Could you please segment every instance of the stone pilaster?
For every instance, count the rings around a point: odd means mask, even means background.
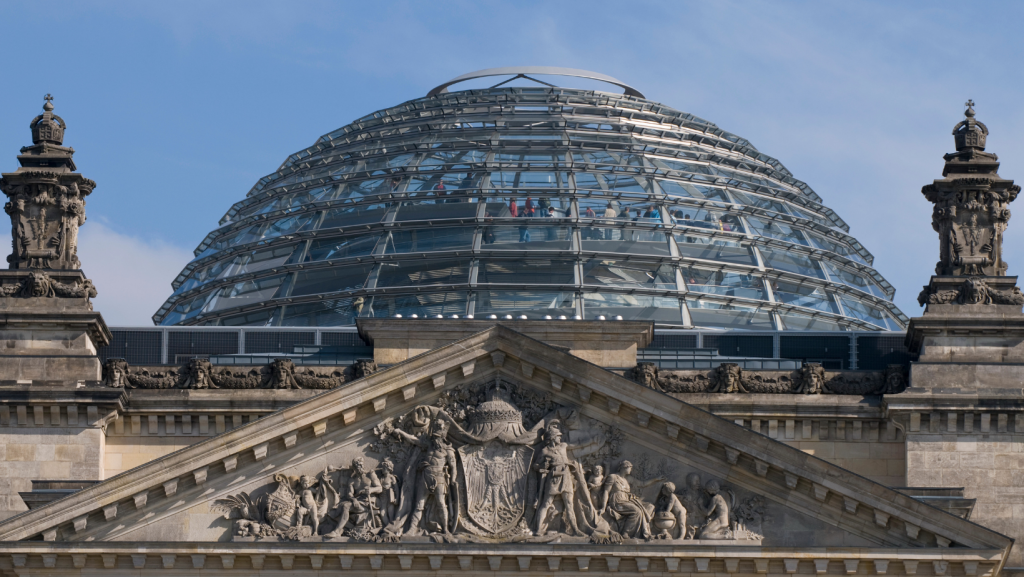
[[[988,128],[974,119],[973,103],[969,101],[965,119],[953,129],[957,151],[945,156],[944,178],[924,187],[922,193],[934,204],[933,227],[939,234],[940,256],[935,275],[918,297],[925,314],[911,320],[906,339],[907,347],[919,359],[911,365],[909,387],[903,394],[885,397],[887,415],[906,432],[907,486],[963,488],[965,498],[977,500],[970,520],[1017,539],[1024,537],[1024,501],[1020,497],[1021,444],[1024,440],[1024,399],[1021,395],[1024,367],[1024,296],[1016,285],[1017,277],[1005,276],[1007,266],[1002,253],[1002,240],[1010,215],[1007,205],[1015,199],[1021,188],[997,174],[998,156],[984,151]],[[1012,553],[1007,565],[1024,566],[1024,555],[1018,546]]]

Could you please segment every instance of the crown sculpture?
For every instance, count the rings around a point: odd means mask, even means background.
[[[97,294],[92,282],[83,275],[78,255],[78,229],[85,221],[85,199],[94,189],[97,183],[75,172],[74,149],[62,145],[67,123],[54,113],[53,98],[47,93],[42,113],[30,122],[33,145],[22,148],[18,157],[20,169],[0,176],[0,189],[9,199],[4,208],[11,219],[12,252],[7,258],[10,270],[0,272],[0,338],[8,343],[8,350],[0,361],[0,380],[62,382],[77,382],[99,380],[97,348],[110,342],[110,333],[99,314],[93,311],[90,299]]]
[[[1016,199],[1021,187],[998,175],[999,162],[996,154],[984,151],[989,129],[976,119],[973,100],[967,100],[965,118],[953,128],[956,152],[944,155],[943,177],[922,188],[922,193],[933,205],[932,226],[939,236],[940,249],[935,274],[919,295],[918,302],[926,308],[923,317],[912,319],[906,340],[909,351],[921,353],[919,361],[912,370],[912,375],[929,369],[925,365],[932,362],[1006,363],[1024,361],[1024,295],[1016,285],[1017,276],[1006,276],[1008,265],[1003,259],[1003,236],[1010,218],[1009,204]],[[980,372],[974,375],[946,376],[962,384],[985,384]],[[1016,378],[1009,367],[1004,367],[1008,380]],[[989,378],[1000,372],[994,369]],[[1003,338],[994,338],[998,332]]]

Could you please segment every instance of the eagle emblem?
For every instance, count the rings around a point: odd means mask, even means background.
[[[467,445],[458,449],[463,466],[466,485],[466,504],[468,516],[478,527],[491,534],[502,534],[515,526],[525,513],[525,508],[529,467],[533,457],[534,449],[523,445],[510,446],[500,442],[492,442],[482,445]]]

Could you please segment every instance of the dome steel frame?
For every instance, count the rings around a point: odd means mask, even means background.
[[[637,97],[563,88],[501,88],[447,92],[443,89],[475,72],[436,88],[436,94],[368,115],[321,138],[313,146],[290,156],[275,173],[261,179],[195,250],[196,257],[172,283],[175,291],[153,318],[157,324],[241,326],[332,326],[352,324],[357,316],[513,315],[650,319],[661,325],[680,327],[815,330],[901,330],[908,320],[892,303],[893,288],[871,266],[873,258],[810,187],[794,178],[778,161],[757,151],[750,143],[702,119]],[[524,218],[527,202],[553,216]]]

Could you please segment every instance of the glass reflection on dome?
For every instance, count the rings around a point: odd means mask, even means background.
[[[173,282],[175,290],[154,317],[156,323],[234,326],[345,326],[365,316],[500,314],[648,320],[666,326],[806,330],[879,330],[901,326],[907,319],[890,304],[891,287],[869,265],[871,257],[809,186],[793,178],[780,162],[756,150],[746,140],[692,115],[640,99],[562,88],[529,89],[501,87],[418,99],[368,115],[290,156],[277,171],[260,179],[201,243],[194,259]]]

